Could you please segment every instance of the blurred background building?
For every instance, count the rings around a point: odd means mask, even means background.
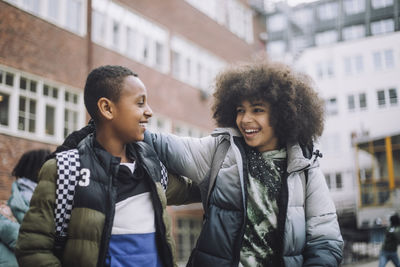
[[[267,35],[267,49],[269,57],[292,64],[312,77],[321,96],[325,101],[326,114],[325,129],[320,141],[320,146],[324,155],[321,165],[337,208],[342,231],[347,245],[359,241],[379,244],[383,238],[383,226],[387,226],[389,216],[400,209],[400,102],[399,98],[400,76],[400,0],[318,0],[312,2],[291,6],[285,0],[266,7]],[[372,252],[376,254],[380,251],[377,245]]]
[[[0,0],[0,199],[8,199],[12,182],[11,171],[17,160],[26,150],[34,148],[48,148],[52,150],[71,132],[84,126],[88,119],[83,102],[83,89],[86,77],[91,69],[101,65],[114,64],[126,66],[138,73],[147,87],[150,105],[154,113],[149,126],[151,130],[199,137],[209,134],[214,128],[210,108],[213,79],[220,69],[230,63],[250,60],[265,53],[265,44],[259,33],[265,33],[265,20],[263,15],[251,7],[247,1],[231,0],[209,0],[205,1],[185,0],[142,1],[120,0]],[[202,209],[199,205],[171,208],[179,261],[186,262],[199,233],[202,221]]]

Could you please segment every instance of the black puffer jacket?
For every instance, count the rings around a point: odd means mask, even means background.
[[[74,205],[68,230],[68,236],[61,263],[53,253],[55,225],[54,220],[54,209],[57,172],[55,159],[46,162],[39,175],[40,180],[31,202],[31,206],[20,229],[20,235],[17,243],[16,252],[20,266],[104,266],[114,216],[117,193],[114,178],[118,172],[120,160],[110,154],[100,147],[95,145],[94,136],[90,135],[81,142],[78,146],[81,164],[81,168],[86,168],[90,170],[90,183],[86,186],[77,186],[74,199]],[[166,209],[166,197],[160,181],[161,177],[161,169],[157,155],[148,145],[142,142],[128,145],[128,153],[136,152],[137,160],[143,167],[146,178],[150,180],[152,200],[155,212],[156,235],[159,253],[164,267],[175,266],[173,240],[170,230],[169,219]],[[170,190],[174,190],[176,186],[172,186]],[[173,182],[169,180],[168,187]]]

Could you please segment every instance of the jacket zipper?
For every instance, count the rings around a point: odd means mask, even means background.
[[[107,204],[108,202],[108,207],[106,211],[106,219],[103,231],[103,238],[99,252],[99,258],[97,266],[102,267],[100,266],[105,266],[106,257],[108,250],[112,229],[112,225],[115,213],[115,204],[116,194],[115,189],[113,185],[113,181],[118,171],[118,165],[116,166],[111,168],[113,173],[110,177],[108,185],[108,193],[107,195],[109,199],[108,198]]]

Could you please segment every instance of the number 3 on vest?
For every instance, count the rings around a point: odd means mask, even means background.
[[[90,181],[90,170],[86,168],[82,168],[80,172],[81,176],[81,179],[79,181],[79,186],[85,187],[89,185]]]

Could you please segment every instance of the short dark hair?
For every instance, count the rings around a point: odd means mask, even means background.
[[[394,214],[390,217],[390,221],[392,226],[399,226],[400,224],[400,218],[398,214],[396,214],[398,213]]]
[[[274,130],[280,146],[284,146],[289,142],[293,143],[297,142],[303,145],[310,146],[316,138],[322,134],[324,122],[324,113],[323,102],[318,96],[312,86],[311,79],[307,76],[303,74],[295,72],[288,66],[284,64],[273,62],[249,63],[231,67],[219,74],[216,79],[213,108],[213,117],[219,127],[232,127],[237,128],[236,121],[236,109],[244,100],[253,101],[257,101],[261,100],[267,102],[270,106],[270,123]]]
[[[100,98],[104,97],[109,99],[114,102],[118,102],[122,88],[122,84],[124,80],[124,78],[131,75],[137,77],[138,75],[127,68],[122,66],[112,65],[106,65],[94,69],[91,71],[86,80],[84,91],[84,102],[87,110],[90,116],[96,121],[98,121],[98,112],[97,103]]]
[[[12,175],[18,178],[27,178],[35,182],[39,181],[38,180],[38,175],[39,171],[46,159],[46,158],[50,153],[50,151],[46,149],[39,149],[35,150],[31,150],[23,154],[12,171]]]

